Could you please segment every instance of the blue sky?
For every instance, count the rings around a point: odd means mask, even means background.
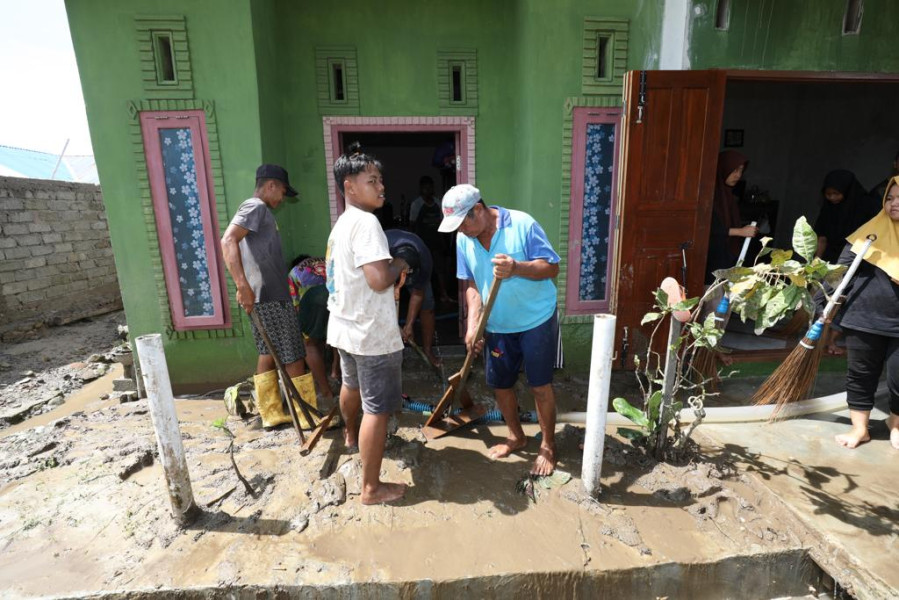
[[[67,139],[71,139],[65,154],[92,154],[91,144],[80,83],[63,0],[0,0],[0,144],[59,154]]]

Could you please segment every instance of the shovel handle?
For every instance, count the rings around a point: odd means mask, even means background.
[[[493,278],[486,303],[482,305],[478,324],[474,338],[475,342],[483,336],[489,316],[499,291],[503,279]],[[468,352],[460,374],[459,384],[456,390],[457,396],[461,395],[465,383],[472,367],[475,355],[473,350]]]

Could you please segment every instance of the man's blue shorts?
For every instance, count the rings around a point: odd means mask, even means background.
[[[486,382],[491,388],[506,389],[514,387],[523,363],[528,383],[533,388],[553,383],[553,365],[555,360],[558,335],[558,327],[557,312],[554,311],[553,316],[543,323],[527,331],[506,334],[485,332]]]

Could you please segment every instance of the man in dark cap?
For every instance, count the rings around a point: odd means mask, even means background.
[[[236,300],[247,313],[256,312],[288,373],[303,398],[311,404],[316,405],[314,387],[310,373],[306,374],[304,345],[285,276],[286,268],[282,253],[281,241],[276,222],[272,211],[280,205],[285,196],[296,197],[298,192],[290,186],[287,170],[279,166],[265,163],[257,169],[254,197],[243,202],[222,237],[221,246],[225,263],[237,287]],[[253,333],[259,355],[254,380],[258,405],[264,427],[273,427],[292,421],[289,412],[282,407],[275,364],[254,324]],[[300,417],[302,426],[309,427],[313,426]]]

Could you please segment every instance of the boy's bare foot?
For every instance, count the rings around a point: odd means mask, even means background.
[[[840,445],[849,449],[853,449],[864,443],[870,441],[870,436],[866,428],[864,429],[859,429],[853,428],[849,433],[836,435],[834,440]]]
[[[407,487],[404,483],[396,483],[380,482],[377,488],[370,491],[363,490],[360,497],[362,505],[370,505],[394,502],[404,497]]]
[[[530,472],[531,475],[538,476],[547,476],[553,473],[555,466],[554,449],[541,445],[538,451],[538,455]]]
[[[511,438],[507,438],[504,442],[491,447],[488,452],[488,457],[494,460],[507,457],[518,450],[522,449],[527,445],[527,441],[525,438],[519,439]]]
[[[358,451],[358,438],[355,432],[350,432],[348,428],[345,428],[344,432],[345,446],[349,452],[354,452]]]
[[[899,415],[890,414],[886,420],[886,424],[889,430],[891,446],[895,449],[899,450]]]

